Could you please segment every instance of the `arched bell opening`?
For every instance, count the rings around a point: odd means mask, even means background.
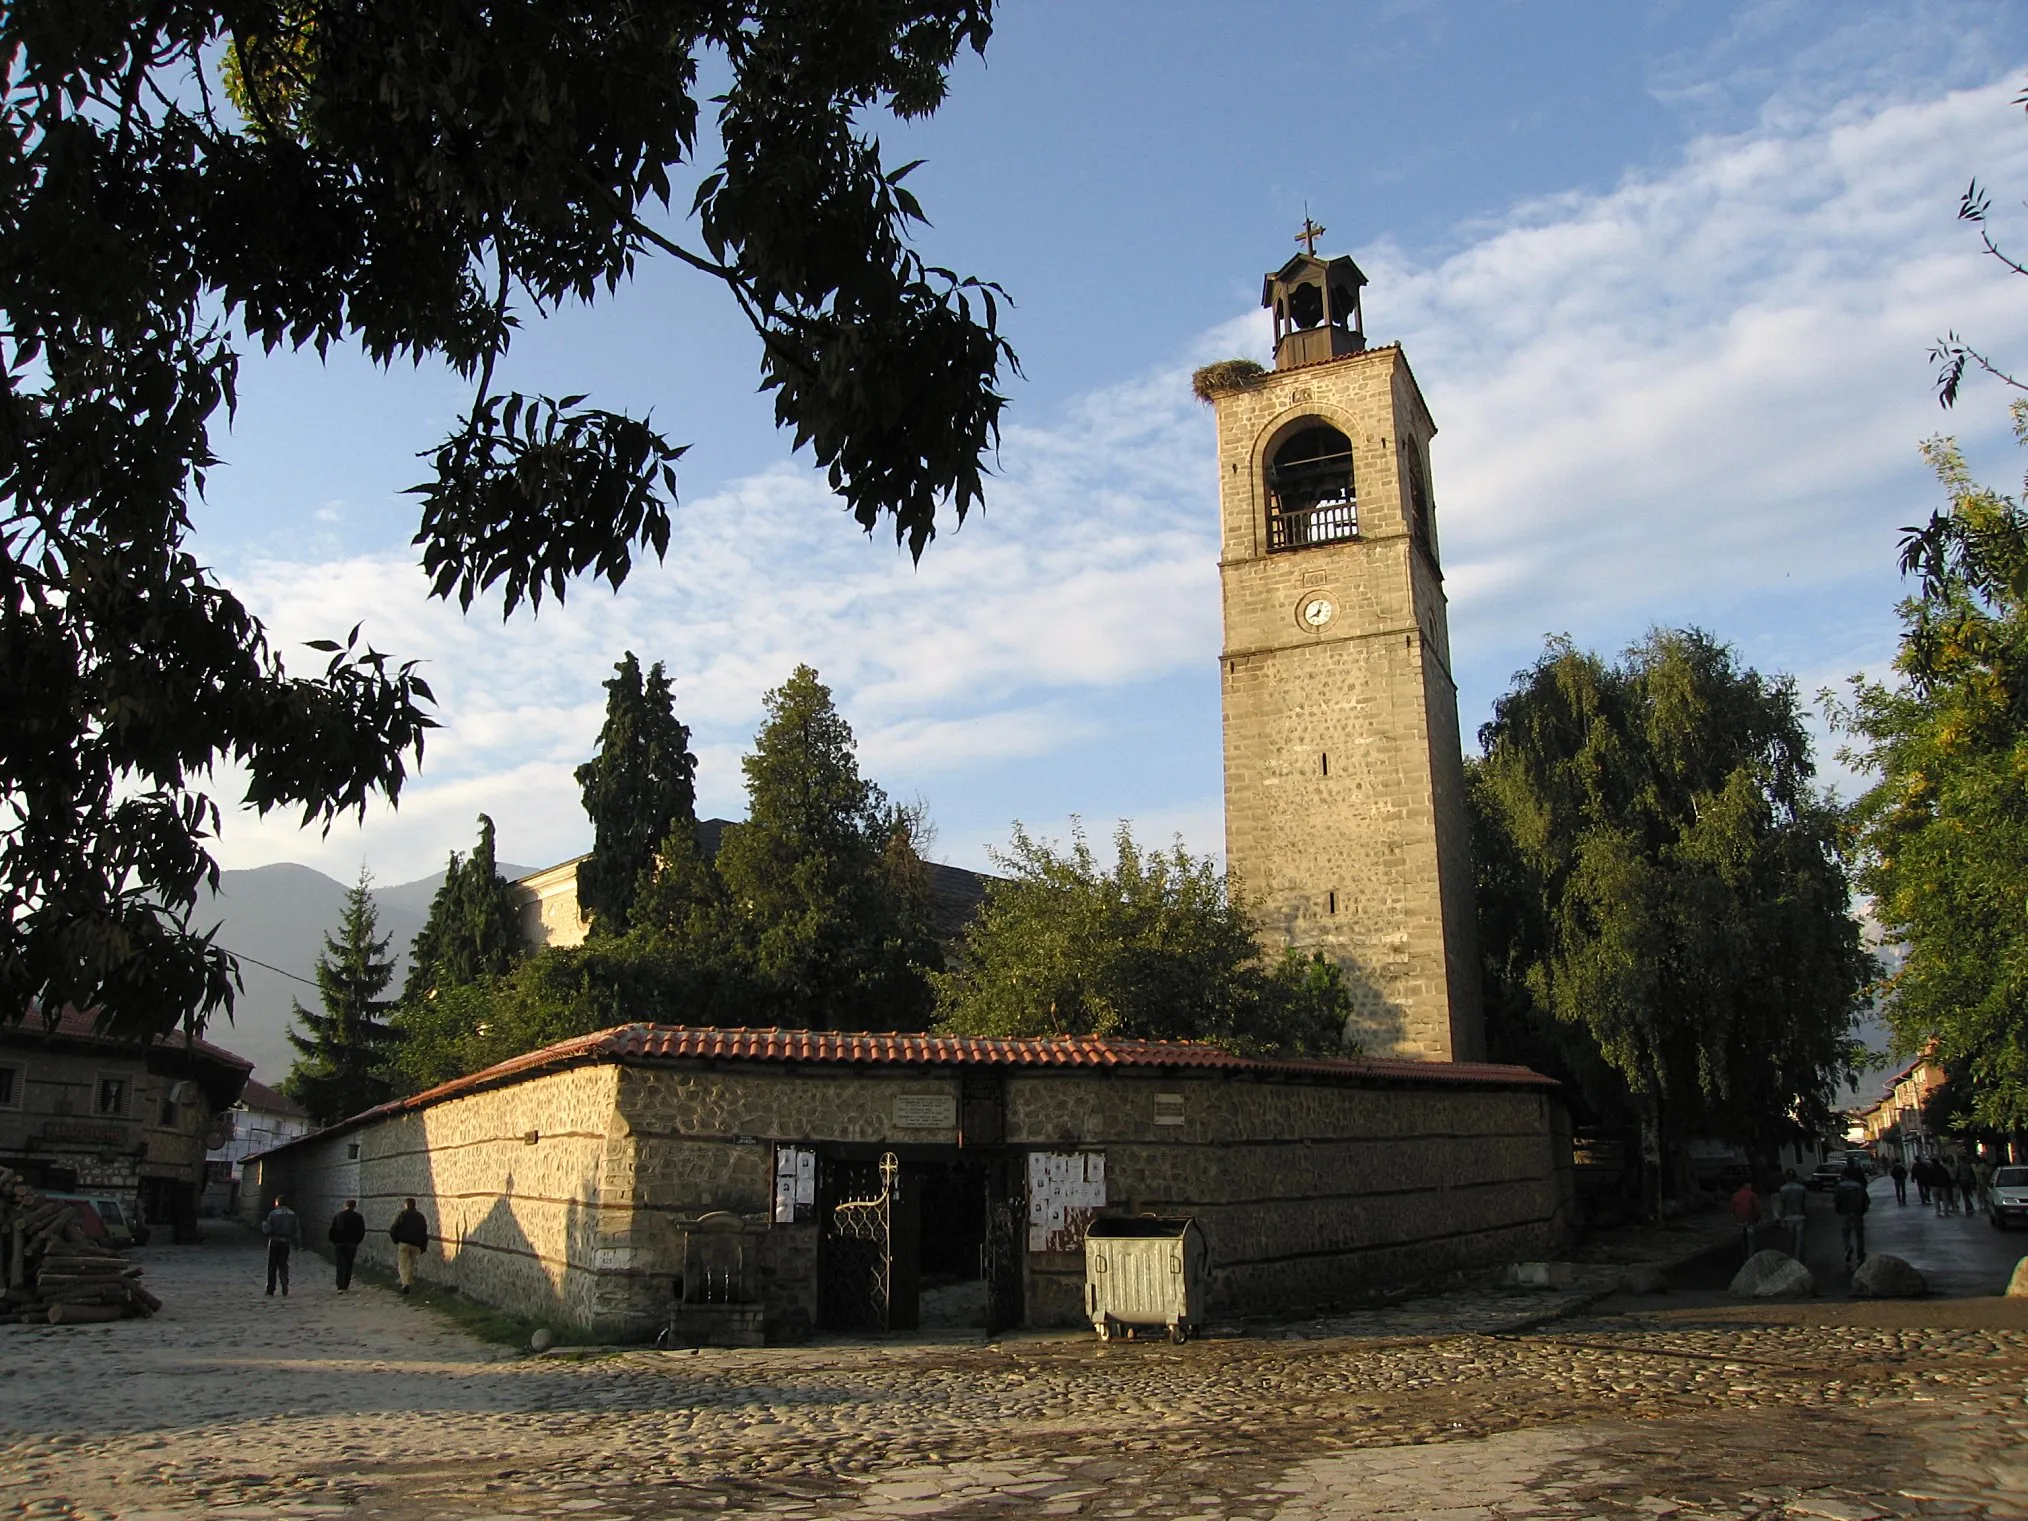
[[[1271,450],[1267,468],[1268,546],[1271,553],[1354,539],[1358,536],[1357,507],[1351,441],[1343,432],[1325,423],[1313,421],[1300,425]]]

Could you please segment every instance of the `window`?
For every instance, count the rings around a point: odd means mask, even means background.
[[[22,1082],[19,1068],[0,1066],[0,1108],[12,1108],[20,1105]]]
[[[1342,432],[1322,423],[1300,428],[1275,449],[1267,469],[1269,551],[1294,550],[1358,537],[1351,441]]]
[[[102,1115],[126,1115],[130,1094],[130,1080],[122,1076],[102,1076],[97,1080],[95,1112]]]
[[[1409,530],[1415,542],[1434,560],[1436,554],[1433,519],[1433,504],[1428,482],[1428,471],[1420,446],[1411,440],[1403,441],[1407,481],[1407,500],[1404,505]]]

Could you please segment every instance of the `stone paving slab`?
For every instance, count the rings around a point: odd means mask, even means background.
[[[1592,1314],[1530,1331],[1551,1296],[1466,1293],[1180,1347],[1071,1337],[526,1357],[476,1343],[417,1305],[373,1288],[338,1296],[308,1262],[291,1299],[260,1296],[257,1252],[223,1244],[143,1253],[168,1309],[157,1320],[71,1328],[0,1328],[0,1516],[168,1521],[329,1517],[445,1521],[642,1521],[692,1517],[1191,1517],[1214,1521],[1313,1521],[1321,1517],[1560,1518],[2028,1516],[2028,1331],[1975,1325],[1850,1324]]]

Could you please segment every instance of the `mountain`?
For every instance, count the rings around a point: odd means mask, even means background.
[[[194,911],[192,923],[200,929],[218,924],[217,943],[241,957],[243,985],[232,1018],[215,1017],[206,1032],[206,1038],[255,1062],[259,1079],[278,1086],[296,1056],[285,1036],[296,1000],[317,1007],[314,969],[326,937],[340,922],[348,886],[314,869],[289,862],[260,868],[222,872],[218,894]],[[425,878],[373,890],[380,930],[398,963],[390,992],[398,991],[407,970],[409,946],[426,921],[428,908],[444,878],[441,871]],[[511,881],[530,869],[502,862],[498,870]]]

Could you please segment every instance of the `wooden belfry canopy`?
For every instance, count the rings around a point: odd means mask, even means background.
[[[1262,305],[1273,312],[1275,368],[1286,369],[1360,352],[1365,348],[1359,290],[1368,282],[1351,257],[1319,258],[1314,251],[1316,240],[1327,230],[1306,216],[1302,230],[1296,237],[1306,248],[1264,279]]]

